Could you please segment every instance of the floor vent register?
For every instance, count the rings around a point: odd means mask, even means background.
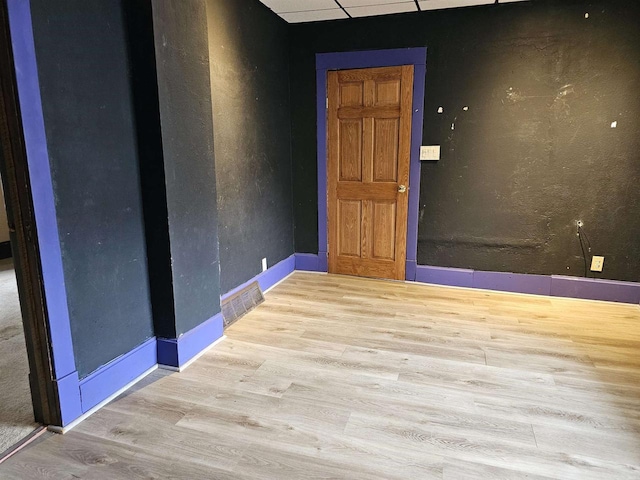
[[[252,310],[259,305],[264,302],[264,298],[258,282],[253,282],[245,288],[235,293],[224,300],[221,305],[222,309],[223,319],[225,329],[234,323],[240,318]]]

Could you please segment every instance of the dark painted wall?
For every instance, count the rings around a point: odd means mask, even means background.
[[[32,16],[48,148],[51,165],[73,341],[78,373],[82,377],[153,336],[138,167],[138,162],[123,15],[120,2],[111,0],[53,2],[46,0],[32,0]]]
[[[154,331],[157,336],[165,338],[176,338],[175,311],[167,203],[161,123],[160,119],[152,8],[150,0],[129,0],[124,3],[131,72],[131,81],[136,121],[137,144],[139,157],[146,241],[151,302],[154,321]]]
[[[160,0],[153,2],[153,18],[164,163],[164,168],[175,313],[176,337],[220,313],[220,283],[216,191],[216,171],[214,163],[213,132],[206,8],[204,0]]]
[[[222,292],[226,292],[253,277],[261,271],[261,259],[266,257],[270,266],[294,254],[291,174],[290,113],[288,76],[288,33],[287,24],[256,0],[207,0],[209,24],[209,45],[211,64],[211,88],[213,93],[214,131],[217,178]]]
[[[442,161],[422,164],[418,264],[525,273],[583,275],[583,262],[574,221],[583,220],[595,254],[606,256],[604,273],[588,275],[629,281],[640,281],[640,135],[640,96],[640,4],[634,0],[582,1],[552,0],[429,12],[416,14],[291,26],[292,157],[294,161],[294,188],[296,252],[317,252],[317,201],[314,53],[352,50],[428,46],[425,128],[423,144],[442,144]],[[609,127],[613,121],[619,122],[616,130]],[[436,113],[440,105],[445,113]]]

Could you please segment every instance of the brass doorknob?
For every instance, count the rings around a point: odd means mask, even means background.
[[[398,188],[398,192],[401,193],[405,193],[407,189],[408,188],[404,185],[399,185]]]

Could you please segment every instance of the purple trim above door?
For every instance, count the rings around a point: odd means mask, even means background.
[[[335,70],[365,68],[411,65],[425,65],[426,61],[427,47],[415,47],[413,48],[406,48],[344,52],[322,53],[316,54],[316,70]]]
[[[39,248],[50,334],[55,378],[60,379],[67,377],[76,371],[68,308],[53,189],[47,146],[39,83],[29,0],[8,0],[8,8],[10,29],[22,121]]]
[[[327,271],[328,234],[327,228],[327,133],[326,99],[327,89],[327,71],[332,70],[414,65],[414,75],[413,104],[408,209],[406,265],[406,280],[414,280],[416,269],[419,199],[420,187],[420,166],[419,155],[423,131],[426,66],[427,49],[423,47],[413,48],[349,52],[325,53],[316,55],[317,114],[317,156],[318,188],[318,271]]]

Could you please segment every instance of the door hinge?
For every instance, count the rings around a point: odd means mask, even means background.
[[[329,100],[327,96],[326,98],[326,109],[330,108],[329,107]]]

